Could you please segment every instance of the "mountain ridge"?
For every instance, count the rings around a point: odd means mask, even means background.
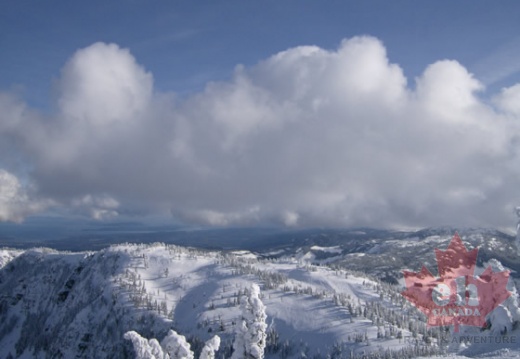
[[[216,358],[227,358],[232,351],[237,321],[240,317],[239,298],[253,282],[262,288],[261,298],[267,309],[267,322],[270,332],[265,354],[267,358],[325,357],[336,353],[334,357],[390,357],[409,358],[421,355],[440,355],[448,351],[464,353],[465,348],[453,348],[442,344],[447,332],[427,329],[422,315],[400,295],[403,268],[418,270],[423,264],[434,268],[433,248],[446,248],[453,234],[429,230],[418,233],[386,232],[355,229],[347,236],[341,230],[329,231],[317,230],[286,234],[276,247],[265,245],[259,250],[214,250],[161,243],[117,244],[101,250],[73,252],[44,248],[21,250],[0,249],[0,358],[134,358],[131,342],[124,340],[124,332],[135,331],[146,338],[164,338],[171,328],[187,337],[195,352],[199,354],[203,343],[216,334],[223,340]],[[504,264],[511,255],[512,237],[493,231],[468,230],[459,232],[468,249],[479,245],[481,265],[493,254]],[[510,317],[496,317],[486,335],[499,335],[505,329],[517,336],[520,314],[515,282],[510,280],[515,297],[505,304]],[[471,345],[472,356],[487,355],[498,347],[483,347]],[[520,349],[511,343],[510,352],[520,354]]]

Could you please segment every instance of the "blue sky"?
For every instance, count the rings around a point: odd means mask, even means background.
[[[442,59],[455,59],[472,71],[495,82],[496,67],[512,66],[520,53],[520,6],[514,1],[491,2],[487,1],[331,1],[324,4],[317,1],[276,1],[256,2],[234,1],[158,1],[150,4],[139,1],[101,1],[79,2],[54,1],[50,2],[14,1],[1,3],[0,22],[0,85],[3,90],[22,85],[25,96],[38,106],[47,107],[53,82],[67,58],[78,49],[99,41],[114,43],[129,49],[143,66],[154,74],[157,88],[163,91],[190,92],[203,88],[206,82],[228,78],[236,64],[251,65],[277,52],[299,45],[316,45],[329,49],[336,48],[342,39],[358,35],[372,35],[382,40],[387,48],[390,60],[401,65],[409,79],[416,77],[432,62]],[[499,79],[497,86],[514,83],[518,78],[518,67],[516,72]],[[498,62],[488,63],[491,59],[494,54]]]
[[[0,220],[22,223],[28,217],[49,214],[64,216],[84,216],[103,221],[163,216],[175,222],[216,225],[352,226],[363,225],[405,228],[445,224],[511,227],[516,220],[512,210],[520,198],[517,152],[520,87],[520,5],[515,1],[327,1],[198,1],[130,1],[50,2],[15,1],[0,3],[0,171]]]

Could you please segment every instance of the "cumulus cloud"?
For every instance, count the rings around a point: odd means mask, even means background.
[[[506,113],[516,116],[520,116],[520,84],[515,85],[508,88],[504,88],[499,95],[494,98],[494,100],[498,107]]]
[[[98,43],[77,52],[65,65],[60,78],[56,114],[46,117],[28,109],[22,100],[8,94],[0,94],[0,139],[11,139],[9,149],[31,162],[31,179],[37,184],[41,195],[77,209],[82,208],[96,218],[112,217],[135,207],[149,211],[167,211],[183,221],[216,225],[272,223],[293,226],[331,225],[340,226],[416,227],[442,224],[511,226],[514,220],[513,209],[520,199],[519,133],[518,85],[505,89],[490,102],[481,98],[482,84],[460,62],[444,60],[431,64],[412,86],[399,65],[391,63],[381,42],[371,37],[357,37],[343,41],[335,51],[312,46],[301,46],[275,54],[251,67],[238,66],[229,81],[210,83],[199,93],[181,101],[172,94],[154,92],[152,75],[139,65],[129,51],[112,44]]]
[[[58,102],[62,114],[67,121],[86,122],[95,127],[107,126],[114,122],[128,122],[145,109],[149,102],[152,94],[152,76],[140,67],[128,50],[122,49],[114,44],[95,43],[87,48],[77,51],[71,59],[67,62],[62,71],[60,86],[61,95]]]
[[[462,65],[455,61],[448,61],[444,60],[431,65],[426,69],[423,75],[417,82],[417,94],[422,102],[430,112],[436,115],[438,119],[442,119],[463,120],[468,118],[463,114],[474,107],[479,107],[479,102],[476,96],[476,92],[483,89],[483,85],[476,80]]]

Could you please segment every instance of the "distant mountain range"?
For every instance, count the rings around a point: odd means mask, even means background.
[[[131,343],[123,338],[127,331],[136,331],[144,338],[162,340],[171,328],[186,337],[197,356],[204,342],[216,334],[222,339],[216,358],[230,358],[241,318],[240,299],[255,282],[261,287],[261,299],[266,308],[268,333],[265,358],[404,358],[451,353],[473,357],[520,356],[520,341],[503,345],[459,344],[450,339],[462,335],[483,335],[500,338],[507,332],[516,337],[519,333],[520,312],[515,281],[518,285],[519,262],[513,237],[495,230],[477,229],[432,228],[414,232],[399,232],[364,228],[291,230],[263,229],[188,230],[174,229],[155,231],[114,229],[93,230],[71,238],[18,243],[18,247],[37,245],[61,249],[0,249],[0,358],[137,358]],[[435,248],[445,249],[457,231],[468,249],[479,247],[478,266],[494,258],[513,272],[508,289],[514,294],[503,305],[502,314],[490,316],[488,329],[466,327],[457,335],[451,330],[427,329],[424,317],[399,294],[403,290],[402,270],[419,271],[423,263],[436,275]],[[10,244],[5,238],[0,245]]]
[[[56,239],[50,239],[45,236],[41,239],[22,240],[10,237],[0,237],[0,246],[20,249],[36,247],[46,247],[58,250],[81,251],[103,249],[115,244],[128,243],[151,243],[158,242],[204,249],[225,250],[248,250],[267,258],[288,255],[295,255],[299,252],[311,251],[317,261],[323,261],[328,264],[336,263],[342,265],[348,264],[349,268],[366,272],[393,283],[400,277],[403,268],[418,269],[425,263],[433,273],[437,270],[433,254],[435,248],[446,247],[454,234],[458,232],[469,248],[479,247],[478,264],[495,257],[513,271],[511,275],[517,279],[520,275],[520,261],[517,255],[514,237],[494,229],[478,228],[455,228],[451,227],[429,228],[417,231],[396,231],[367,228],[339,229],[313,229],[293,230],[273,228],[186,229],[174,227],[150,227],[125,223],[116,225],[87,228],[75,234]],[[312,250],[312,246],[331,247],[338,246],[340,252],[328,253],[317,250]]]

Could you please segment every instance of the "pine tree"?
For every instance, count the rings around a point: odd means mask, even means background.
[[[206,342],[204,346],[200,355],[199,359],[215,359],[215,354],[218,350],[219,349],[221,340],[218,336],[214,336],[214,337]]]
[[[242,320],[239,324],[235,339],[233,346],[235,350],[231,359],[242,359],[246,358],[257,359],[263,359],[266,343],[267,329],[265,307],[260,298],[260,290],[257,284],[253,284],[248,292],[241,298]]]
[[[194,359],[194,355],[190,348],[190,344],[187,342],[185,337],[172,330],[169,330],[167,335],[161,342],[161,347],[163,348],[164,352],[168,354],[169,358],[182,359]]]

